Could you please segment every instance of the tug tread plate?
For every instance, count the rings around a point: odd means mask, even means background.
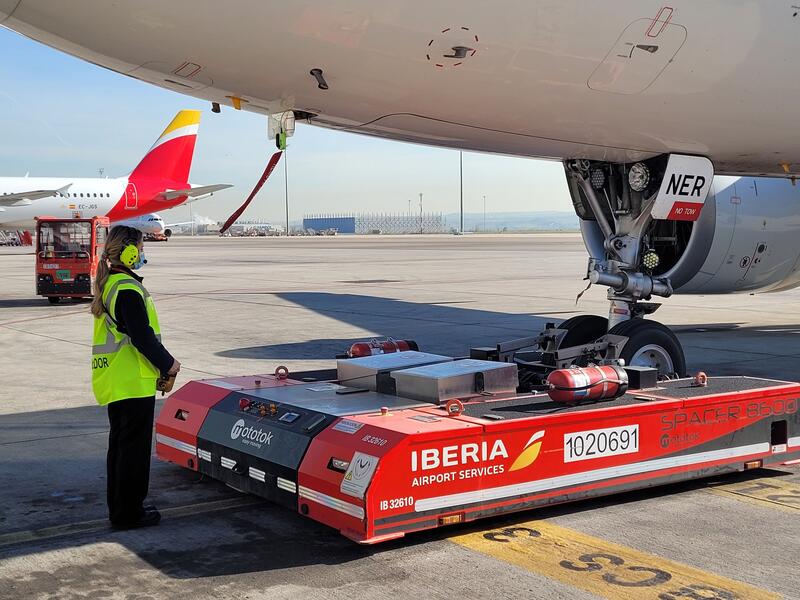
[[[552,414],[559,414],[638,404],[643,402],[663,400],[689,399],[720,394],[729,394],[737,392],[794,385],[789,382],[769,379],[739,376],[709,377],[707,386],[694,386],[692,378],[660,382],[659,387],[645,390],[634,390],[616,399],[572,405],[552,401],[546,396],[534,398],[516,398],[507,400],[485,401],[465,404],[464,414],[471,417],[482,418],[489,414],[490,418],[507,420],[527,418]]]
[[[686,399],[719,394],[724,394],[790,385],[797,385],[790,382],[769,379],[740,376],[721,376],[719,377],[708,377],[708,386],[699,386],[693,385],[693,378],[684,379],[662,382],[658,389],[643,391],[636,395],[647,395],[652,394],[663,398],[678,399]]]

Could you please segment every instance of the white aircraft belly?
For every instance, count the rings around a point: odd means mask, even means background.
[[[39,216],[50,216],[60,218],[70,218],[78,214],[82,217],[102,216],[108,214],[116,200],[113,196],[109,198],[93,198],[89,199],[56,197],[43,198],[21,206],[6,206],[0,213],[0,228],[33,228],[35,224],[35,218]]]
[[[41,216],[68,217],[72,215],[68,213],[61,207],[61,199],[51,198],[44,198],[27,205],[21,206],[7,206],[4,211],[0,212],[0,228],[8,227],[17,228],[32,228],[35,224],[35,217]]]
[[[242,0],[235,9],[212,0],[139,0],[129,3],[99,3],[89,0],[58,3],[45,0],[23,0],[4,24],[57,48],[164,87],[228,104],[233,90],[244,97],[243,109],[261,112],[297,109],[318,114],[317,124],[391,138],[450,147],[533,156],[633,160],[667,151],[710,156],[718,172],[783,173],[782,164],[800,163],[800,135],[794,126],[800,88],[778,64],[785,60],[787,70],[800,49],[800,37],[789,7],[780,3],[731,3],[724,0],[670,2],[667,14],[661,1],[619,0],[594,3],[563,0],[509,0],[487,3],[446,0],[430,4],[404,1],[340,0],[309,2]],[[308,67],[321,67],[330,89],[319,90]],[[462,58],[452,48],[465,47]],[[197,42],[214,38],[213,46]]]

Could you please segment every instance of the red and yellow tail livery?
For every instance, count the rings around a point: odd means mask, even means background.
[[[200,122],[201,112],[197,110],[181,110],[172,120],[130,175],[131,179],[160,179],[187,184]]]

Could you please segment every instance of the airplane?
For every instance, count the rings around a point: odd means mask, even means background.
[[[616,0],[589,2],[570,0],[500,0],[490,3],[444,0],[431,4],[362,0],[240,1],[235,10],[213,0],[131,0],[127,2],[0,0],[0,24],[39,42],[142,81],[210,101],[215,111],[222,105],[267,115],[269,136],[279,142],[293,131],[294,119],[333,129],[448,148],[561,160],[589,258],[586,275],[592,283],[608,287],[609,316],[583,315],[562,323],[561,347],[588,343],[605,333],[623,338],[620,356],[630,364],[657,367],[661,373],[681,373],[686,363],[679,341],[666,326],[645,317],[658,306],[646,300],[678,293],[715,293],[777,291],[800,286],[800,189],[795,184],[800,171],[800,83],[791,74],[800,51],[800,10],[789,3],[767,2]]]
[[[200,186],[190,184],[188,180],[200,119],[200,110],[182,110],[176,115],[142,159],[129,175],[116,178],[0,177],[0,227],[15,228],[33,228],[35,217],[44,215],[67,218],[77,217],[108,216],[112,224],[152,213],[154,208],[164,210],[208,196],[232,185],[220,184]]]
[[[148,239],[155,240],[168,240],[171,236],[173,232],[173,228],[186,225],[191,225],[192,221],[179,222],[166,224],[161,216],[156,213],[148,213],[134,218],[121,221],[114,222],[114,225],[122,225],[132,227],[143,232]]]

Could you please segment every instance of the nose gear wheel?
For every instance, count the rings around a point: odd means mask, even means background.
[[[624,336],[629,338],[621,352],[619,358],[624,359],[626,364],[632,366],[644,366],[658,368],[660,377],[685,376],[686,370],[685,356],[680,343],[674,333],[664,325],[655,321],[636,318],[618,324],[610,330],[609,334]]]

